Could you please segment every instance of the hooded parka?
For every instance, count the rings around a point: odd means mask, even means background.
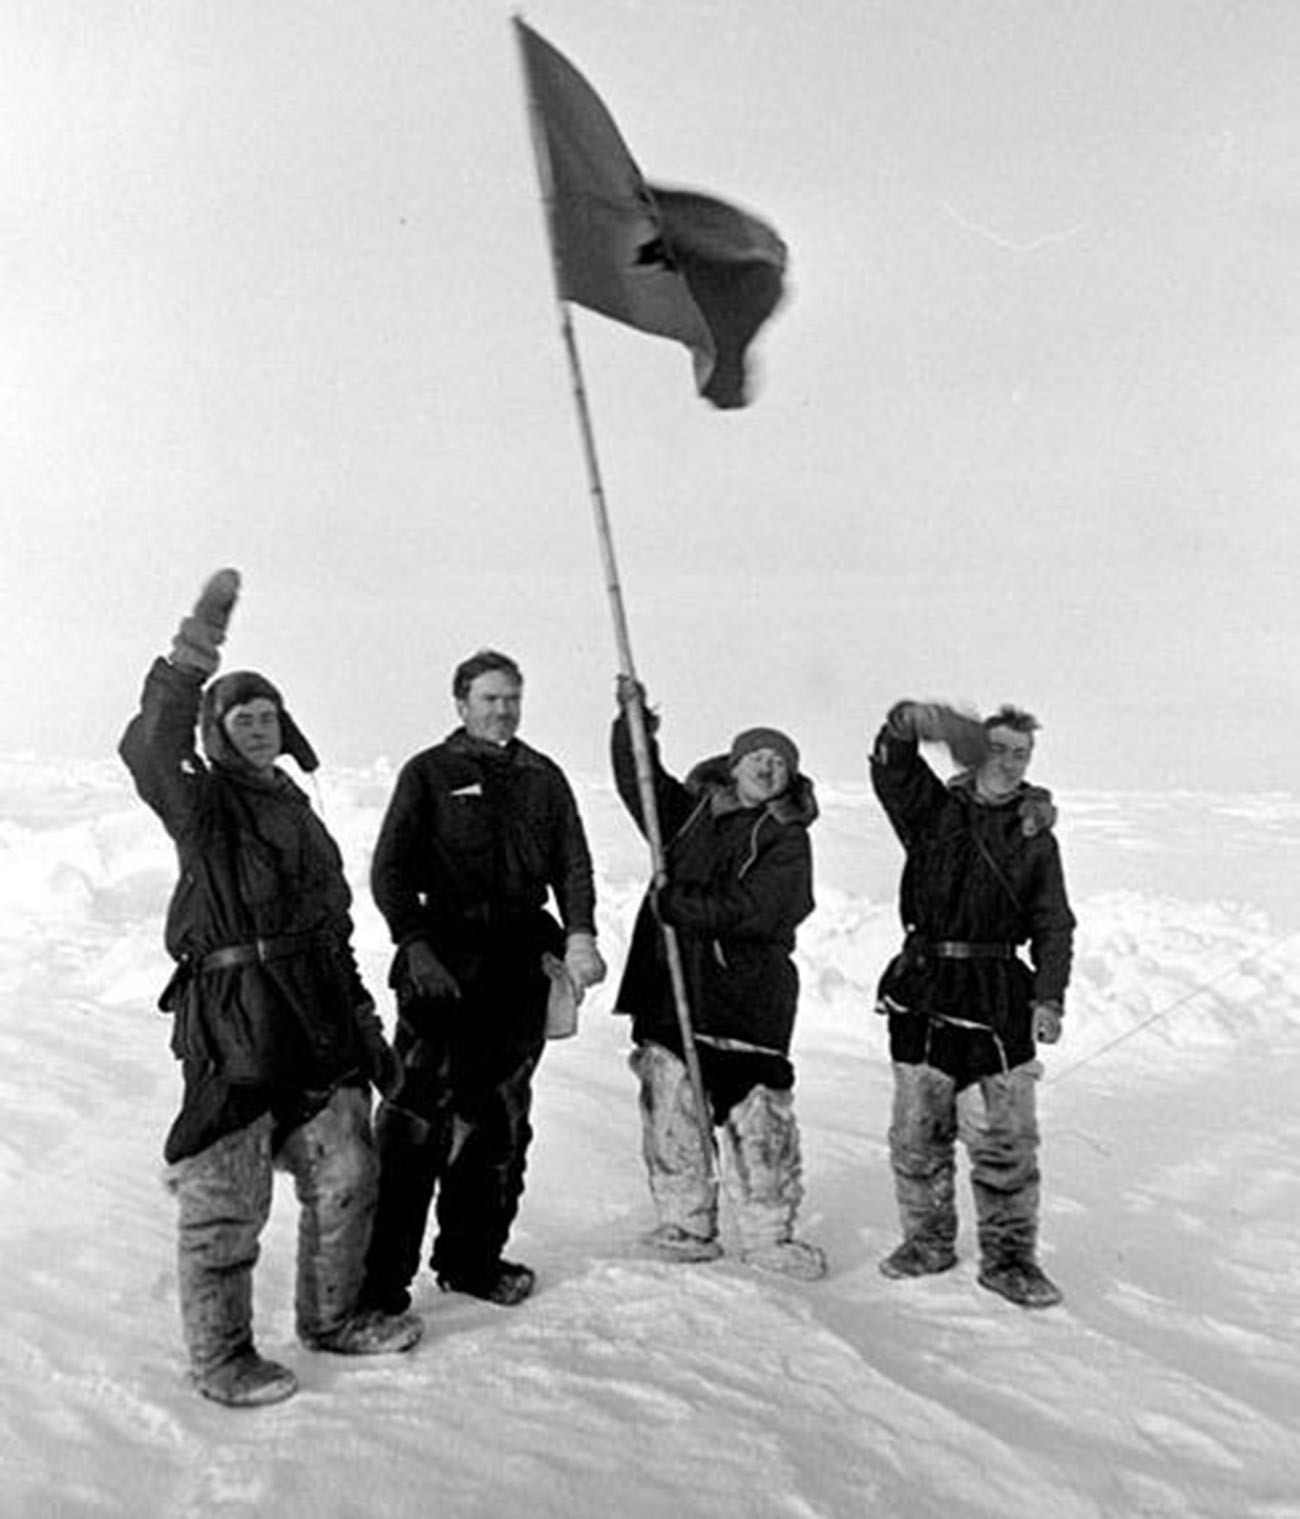
[[[891,1055],[895,1062],[932,1064],[965,1082],[1033,1059],[1032,1005],[1039,1002],[1061,1004],[1069,977],[1074,917],[1069,907],[1057,842],[1043,819],[1050,814],[1050,792],[1023,783],[1003,800],[991,804],[976,797],[973,772],[963,772],[945,785],[924,762],[915,739],[898,735],[887,723],[877,738],[869,767],[873,786],[907,855],[900,886],[900,913],[907,937],[902,951],[888,966],[880,986],[880,1010],[889,1014]],[[962,953],[940,953],[935,946],[953,946]],[[1029,965],[1014,951],[1028,947]]]
[[[737,804],[725,755],[701,762],[682,783],[663,770],[655,740],[650,738],[650,752],[669,883],[659,899],[678,934],[693,1031],[703,1046],[787,1057],[798,1001],[798,974],[792,958],[796,928],[814,909],[809,829],[817,814],[812,782],[796,771],[788,790],[771,804],[747,808]],[[682,1046],[660,925],[648,895],[637,919],[615,1007],[632,1017],[635,1044],[656,1043],[680,1055]],[[611,734],[611,756],[619,795],[644,832],[644,825],[628,725],[620,712]]]
[[[118,747],[141,797],[158,815],[178,849],[180,875],[167,916],[166,945],[178,968],[159,1005],[174,1016],[172,1047],[185,1072],[183,1105],[164,1146],[167,1161],[178,1162],[268,1113],[286,1130],[309,1120],[343,1083],[366,1084],[367,1061],[361,1027],[376,1018],[350,946],[350,894],[338,848],[300,789],[281,770],[258,771],[240,759],[224,739],[211,699],[202,724],[210,762],[199,759],[194,743],[203,689],[203,675],[159,658],[146,676],[140,707]],[[297,748],[302,739],[281,707],[285,739]]]

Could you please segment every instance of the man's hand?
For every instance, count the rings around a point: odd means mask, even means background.
[[[568,974],[579,1003],[587,989],[603,981],[607,973],[607,968],[597,948],[594,935],[583,932],[570,933],[567,939],[564,960],[564,967]]]
[[[1032,1036],[1036,1042],[1049,1045],[1057,1043],[1061,1037],[1063,1013],[1061,1007],[1056,1003],[1046,1001],[1033,1004],[1032,1011]]]
[[[657,732],[659,725],[659,716],[648,706],[645,688],[641,682],[625,674],[619,674],[616,678],[616,698],[621,711],[626,715],[628,708],[635,702],[639,703],[643,716],[646,734],[652,736]]]
[[[385,1037],[382,1024],[375,1010],[373,1001],[368,1000],[354,1011],[366,1057],[366,1072],[372,1085],[377,1089],[382,1097],[393,1099],[402,1083],[404,1070],[401,1058]]]
[[[432,1000],[446,999],[457,1000],[461,997],[461,990],[455,978],[442,964],[424,940],[414,940],[406,948],[406,973],[412,989],[423,999]]]

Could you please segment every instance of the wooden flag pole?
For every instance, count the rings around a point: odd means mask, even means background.
[[[561,335],[566,350],[608,600],[612,614],[620,673],[628,679],[634,696],[624,705],[630,730],[642,814],[656,888],[666,883],[665,855],[659,818],[642,691],[636,672],[584,379],[568,303],[565,298],[553,226],[554,195],[548,154],[520,36],[520,44],[531,134],[543,207]],[[706,1163],[716,1174],[716,1156],[712,1124],[694,1037],[680,949],[674,928],[660,921],[685,1063],[694,1097]]]

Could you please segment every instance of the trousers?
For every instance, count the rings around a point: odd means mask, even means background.
[[[1039,1136],[1036,1114],[1037,1062],[1030,1062],[999,1073],[983,1076],[959,1088],[955,1077],[930,1065],[895,1063],[889,1146],[903,1236],[944,1252],[953,1248],[958,1228],[955,1194],[956,1142],[960,1139],[968,1154],[981,1258],[987,1266],[1034,1259],[1036,1249],[1040,1195]]]
[[[365,1302],[396,1313],[409,1308],[411,1283],[419,1269],[430,1210],[435,1212],[436,1234],[429,1262],[439,1276],[473,1276],[488,1271],[501,1258],[523,1195],[527,1155],[531,1139],[532,1078],[540,1057],[540,1046],[522,1055],[508,1072],[456,1071],[451,1051],[424,1040],[419,1064],[408,1068],[407,1081],[395,1100],[381,1102],[375,1122],[380,1161],[379,1198],[366,1272]]]
[[[340,1328],[357,1308],[377,1194],[378,1163],[370,1127],[368,1090],[343,1086],[311,1119],[290,1131],[273,1151],[274,1121],[269,1113],[170,1167],[165,1179],[179,1206],[178,1279],[182,1327],[192,1368],[200,1377],[253,1348],[253,1272],[272,1201],[275,1169],[291,1173],[300,1210],[296,1253],[295,1314],[297,1335],[308,1345]]]
[[[639,1079],[643,1153],[651,1194],[660,1222],[705,1241],[717,1236],[718,1189],[705,1147],[686,1064],[672,1052],[650,1042],[634,1050],[629,1062]],[[733,1103],[721,1124],[720,1140],[728,1177],[735,1193],[737,1225],[742,1252],[748,1253],[786,1244],[793,1239],[797,1212],[803,1197],[801,1146],[791,1090],[774,1090],[759,1083]]]

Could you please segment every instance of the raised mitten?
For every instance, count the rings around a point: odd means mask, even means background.
[[[987,732],[978,717],[942,703],[912,703],[911,707],[912,719],[917,736],[923,740],[946,745],[955,762],[964,768],[978,768],[989,757],[989,742]]]
[[[239,594],[240,577],[236,569],[226,568],[217,572],[206,582],[192,612],[181,621],[173,641],[170,656],[173,665],[194,670],[206,677],[213,675],[219,666],[219,647],[224,642],[229,619]]]

